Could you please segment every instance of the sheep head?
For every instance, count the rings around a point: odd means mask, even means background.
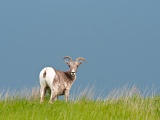
[[[82,57],[79,57],[75,60],[77,61],[73,61],[71,57],[67,56],[65,56],[64,59],[65,59],[65,63],[69,66],[70,70],[70,73],[72,77],[75,77],[76,75],[77,70],[80,64],[82,64],[82,63],[87,61]],[[66,61],[66,59],[69,59],[69,61]]]

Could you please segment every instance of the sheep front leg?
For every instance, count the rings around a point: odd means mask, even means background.
[[[68,102],[69,94],[69,90],[65,90],[65,98],[66,102]]]

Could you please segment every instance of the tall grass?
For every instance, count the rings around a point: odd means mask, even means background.
[[[15,92],[7,91],[8,92],[1,91],[0,105],[0,120],[160,120],[160,96],[155,96],[157,95],[152,96],[144,97],[135,85],[130,88],[126,86],[119,89],[115,89],[108,94],[104,100],[100,96],[94,97],[94,87],[90,88],[89,87],[80,92],[79,90],[77,94],[72,94],[68,103],[63,100],[58,100],[52,104],[48,103],[49,96],[47,96],[44,103],[42,104],[39,103],[39,88],[37,87],[30,89],[24,89],[19,92],[13,91]]]

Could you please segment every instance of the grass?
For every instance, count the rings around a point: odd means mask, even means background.
[[[25,95],[24,92],[23,92],[19,94],[10,95],[7,93],[4,97],[0,99],[0,120],[159,120],[160,118],[160,96],[156,96],[156,95],[149,97],[142,97],[140,93],[137,88],[134,86],[130,89],[126,87],[117,90],[113,90],[105,99],[93,99],[90,95],[92,90],[87,92],[87,90],[81,92],[83,93],[78,97],[72,97],[72,99],[68,102],[67,103],[63,100],[59,100],[50,105],[48,102],[49,98],[47,95],[47,98],[43,104],[40,104],[37,90],[35,88],[30,91]]]

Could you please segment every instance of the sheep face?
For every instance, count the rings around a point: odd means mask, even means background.
[[[76,73],[78,66],[84,62],[86,62],[86,60],[84,58],[80,57],[77,58],[76,61],[73,61],[71,57],[67,56],[65,56],[64,59],[66,59],[66,58],[70,60],[71,61],[65,61],[66,65],[67,63],[70,69],[70,73],[72,77],[75,77],[76,75]],[[82,61],[83,61],[83,62],[82,63]]]
[[[77,70],[78,66],[82,63],[80,62],[72,61],[70,62],[66,62],[67,65],[68,63],[68,65],[70,69],[71,70],[69,70],[72,77],[75,77],[76,75]]]

